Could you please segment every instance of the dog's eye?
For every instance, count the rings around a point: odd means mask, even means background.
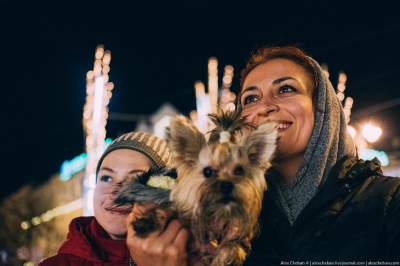
[[[235,167],[234,170],[234,175],[239,176],[243,176],[244,174],[244,168],[241,166],[239,165]]]
[[[205,167],[203,170],[203,173],[204,177],[208,178],[214,176],[215,174],[215,170],[208,166],[209,167]]]

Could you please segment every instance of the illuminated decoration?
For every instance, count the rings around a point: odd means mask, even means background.
[[[328,65],[324,63],[321,65],[321,67],[323,72],[325,76],[329,79],[330,75]]]
[[[357,134],[357,133],[354,127],[349,125],[347,128],[348,131],[350,135],[354,140],[355,138]]]
[[[195,82],[196,107],[196,111],[191,111],[190,116],[195,124],[202,133],[207,133],[211,128],[209,123],[208,114],[217,112],[219,107],[223,110],[234,110],[235,106],[234,102],[236,97],[234,93],[229,90],[232,84],[234,70],[233,66],[229,65],[225,66],[222,80],[221,89],[219,93],[218,84],[218,62],[215,57],[211,57],[208,62],[208,93],[206,93],[204,84],[200,81]]]
[[[64,161],[61,167],[60,172],[60,179],[63,181],[68,181],[71,177],[84,169],[86,165],[87,161],[87,153],[83,153],[69,161],[68,160]]]
[[[197,81],[195,84],[196,106],[197,110],[196,114],[197,118],[197,122],[196,125],[198,128],[202,133],[206,133],[208,129],[208,115],[211,111],[211,107],[209,95],[208,96],[205,92],[205,88],[204,84],[200,81]]]
[[[234,71],[234,70],[233,66],[229,65],[226,65],[224,68],[224,74],[223,76],[221,89],[227,89],[229,90],[232,84],[233,77]]]
[[[208,82],[209,98],[212,112],[215,113],[217,112],[218,98],[218,62],[216,58],[215,57],[211,57],[208,62]]]
[[[233,78],[234,70],[233,66],[229,65],[226,65],[224,69],[224,75],[222,80],[221,95],[219,103],[220,108],[225,111],[232,111],[236,108],[234,102],[236,98],[236,96],[230,89],[232,82]]]
[[[83,207],[83,203],[82,199],[78,199],[63,205],[47,211],[38,216],[32,217],[30,220],[22,221],[20,225],[23,230],[27,230],[33,226],[37,226],[41,224],[49,221],[57,217],[80,209]]]
[[[371,143],[375,142],[379,139],[382,134],[382,130],[380,127],[376,126],[371,123],[368,123],[364,125],[362,129],[362,134],[367,141]]]
[[[337,92],[337,96],[339,100],[342,104],[345,117],[347,124],[351,123],[350,122],[351,111],[353,106],[353,102],[354,102],[353,98],[349,97],[346,98],[345,93],[347,79],[347,75],[342,71],[340,71],[338,76],[337,89],[336,87]],[[323,72],[325,76],[329,79],[330,75],[328,65],[326,64],[322,64],[321,67]]]
[[[85,169],[87,162],[87,155],[86,153],[82,153],[71,160],[67,160],[62,163],[60,170],[60,179],[63,181],[67,181],[73,177],[76,174]],[[108,138],[105,140],[105,144],[103,150],[105,150],[108,145],[112,142],[112,139]]]
[[[384,167],[389,165],[389,158],[387,154],[383,151],[377,151],[379,150],[365,148],[361,150],[359,155],[361,159],[366,160],[371,160],[375,158],[377,158]]]
[[[352,97],[347,97],[344,102],[343,111],[344,109],[345,118],[348,125],[350,122],[351,111],[353,106],[353,103],[354,101]]]
[[[112,95],[113,83],[109,81],[109,76],[111,57],[111,52],[104,49],[104,46],[100,45],[96,48],[94,65],[93,70],[88,71],[86,78],[86,83],[87,95],[83,113],[83,126],[86,139],[86,145],[87,161],[85,173],[85,177],[83,183],[83,215],[93,215],[93,198],[96,176],[95,178],[95,173],[97,162],[103,151],[104,145],[104,141],[106,134],[106,129],[105,129],[108,116],[108,105]]]

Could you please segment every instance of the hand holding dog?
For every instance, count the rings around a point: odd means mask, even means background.
[[[189,231],[176,219],[172,220],[167,224],[170,213],[158,208],[153,204],[145,204],[147,205],[134,204],[134,208],[127,218],[127,245],[130,253],[137,265],[142,266],[150,265],[155,266],[161,265],[166,266],[188,266],[187,259],[186,247],[189,237]],[[162,222],[164,222],[159,229],[148,234],[145,238],[137,236],[132,225],[134,221],[150,210],[155,210],[158,217],[163,217]]]

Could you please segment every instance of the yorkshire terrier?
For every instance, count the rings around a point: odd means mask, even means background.
[[[190,120],[182,116],[172,119],[168,131],[167,138],[172,154],[173,167],[176,172],[165,169],[160,172],[150,172],[124,185],[116,200],[116,204],[139,203],[152,202],[163,208],[168,209],[185,224],[190,228],[193,237],[189,247],[189,257],[192,265],[200,260],[202,265],[222,266],[227,265],[242,265],[251,247],[250,243],[258,231],[258,219],[261,209],[263,194],[267,187],[264,173],[271,165],[271,160],[275,150],[278,133],[275,123],[270,122],[262,125],[252,130],[247,130],[247,126],[240,117],[240,111],[234,111],[210,116],[215,127],[211,132],[209,140],[196,128]],[[151,212],[133,224],[136,233],[143,236],[156,229],[162,224],[155,212]]]

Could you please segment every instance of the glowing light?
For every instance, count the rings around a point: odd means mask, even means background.
[[[347,129],[350,135],[353,139],[355,138],[357,133],[354,127],[350,126],[348,126]]]
[[[339,90],[337,91],[344,92],[346,87],[345,86],[344,84],[338,84],[337,89]]]
[[[41,224],[49,221],[59,216],[75,211],[82,208],[83,207],[83,203],[82,199],[78,199],[63,205],[56,207],[45,212],[38,216],[36,216],[30,219],[31,223],[28,222],[30,221],[22,221],[21,223],[21,227],[24,231],[30,228],[32,223],[32,226],[37,226]]]
[[[109,77],[108,74],[110,72],[111,52],[107,50],[105,50],[103,45],[99,45],[96,50],[93,72],[95,74],[87,74],[87,92],[86,103],[84,107],[83,118],[83,124],[86,137],[86,149],[87,155],[85,179],[83,190],[84,204],[84,215],[92,215],[92,197],[95,184],[95,170],[97,162],[103,150],[104,140],[106,133],[105,127],[107,122],[108,114],[108,106],[111,96],[112,96],[111,91],[114,87],[112,82],[108,82]]]
[[[111,52],[109,51],[105,51],[104,56],[102,60],[103,65],[109,65],[111,61]]]
[[[341,101],[342,102],[343,101],[345,97],[344,93],[339,91],[337,94],[337,96],[340,102]]]
[[[215,114],[217,110],[218,98],[218,62],[216,58],[215,57],[211,57],[208,62],[208,82],[209,98],[210,102],[211,110]]]
[[[364,125],[362,129],[362,134],[367,141],[371,143],[375,142],[379,139],[382,134],[382,130],[381,128],[370,123],[368,123]]]
[[[345,101],[345,108],[347,106],[351,108],[353,105],[353,103],[354,101],[352,97],[347,97]]]
[[[338,82],[341,84],[345,84],[347,81],[347,75],[342,71],[340,72],[339,73]]]
[[[95,55],[95,59],[99,60],[103,58],[104,54],[104,46],[102,45],[98,45],[96,49]]]
[[[94,79],[94,71],[91,70],[87,72],[87,77],[86,78],[90,80],[93,79]]]
[[[389,159],[388,155],[383,151],[382,151],[371,149],[365,148],[367,149],[361,149],[360,154],[360,158],[364,160],[371,160],[375,158],[377,158],[383,166],[388,166],[390,162]]]
[[[234,67],[230,65],[226,65],[224,69],[224,74],[222,80],[222,90],[225,89],[229,89],[231,87],[233,76]]]
[[[35,226],[40,224],[41,222],[41,221],[40,217],[36,216],[37,217],[33,217],[31,220],[32,225],[34,225]]]
[[[26,230],[30,228],[30,223],[26,221],[21,222],[21,225],[20,225],[23,230]]]
[[[205,86],[203,82],[199,81],[196,81],[194,87],[195,85],[195,92],[196,98],[197,98],[201,97],[205,95]]]
[[[74,175],[81,171],[85,168],[87,159],[87,154],[85,153],[80,154],[80,155],[69,161],[69,160],[64,161],[62,165],[61,164],[60,174],[60,178],[63,182],[68,180]]]
[[[321,66],[321,67],[323,71],[323,72],[328,79],[329,79],[330,75],[329,73],[329,69],[327,64],[323,63]]]

